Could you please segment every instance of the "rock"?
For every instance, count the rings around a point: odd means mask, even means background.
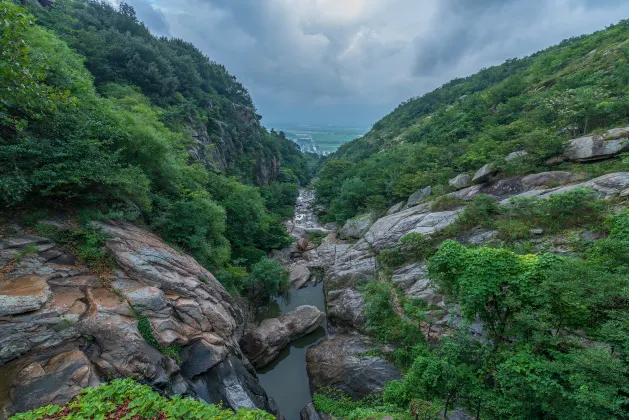
[[[24,412],[48,405],[64,405],[85,388],[89,386],[94,387],[98,386],[99,380],[93,366],[84,353],[78,350],[72,350],[55,355],[49,358],[38,359],[28,362],[22,367],[17,370],[10,380],[11,389],[10,400],[7,404],[9,412]]]
[[[472,180],[472,183],[477,184],[483,183],[489,180],[492,176],[496,174],[497,171],[492,167],[492,164],[486,164],[476,172]]]
[[[432,187],[429,186],[424,188],[417,191],[410,196],[407,202],[406,207],[409,208],[416,206],[419,204],[426,198],[432,194]]]
[[[296,289],[298,289],[305,285],[308,281],[310,279],[311,273],[305,262],[299,262],[290,266],[289,267],[289,280],[292,286]]]
[[[301,410],[300,415],[300,419],[303,420],[321,420],[321,418],[315,408],[313,403],[310,403],[307,405]]]
[[[565,171],[553,171],[549,172],[544,172],[525,176],[521,181],[523,185],[526,189],[531,189],[540,187],[544,187],[548,188],[571,183],[579,181],[583,179],[582,175],[575,174]]]
[[[277,318],[266,319],[256,328],[247,333],[240,341],[240,346],[243,352],[257,369],[265,366],[278,356],[281,350],[291,342],[310,333],[320,326],[326,315],[313,306],[300,306],[295,311],[284,314]]]
[[[543,229],[531,229],[530,232],[531,235],[535,235],[537,236],[545,234]]]
[[[308,250],[308,246],[310,245],[310,241],[309,239],[304,237],[304,238],[299,239],[297,243],[298,249],[303,252]]]
[[[365,302],[363,294],[352,289],[347,289],[329,291],[327,295],[327,313],[330,321],[336,325],[349,326],[355,329],[360,330],[364,329],[366,321],[364,311]]]
[[[629,126],[622,128],[616,128],[608,131],[603,134],[583,137],[571,140],[567,146],[564,154],[567,159],[571,161],[584,162],[609,158],[625,151],[629,148],[629,143],[627,139],[629,136]]]
[[[454,178],[449,180],[449,185],[455,189],[458,190],[468,187],[470,184],[472,179],[470,175],[466,174],[459,174]]]
[[[0,280],[0,316],[13,315],[37,310],[43,307],[45,303],[52,298],[52,293],[48,285],[45,280],[37,276],[31,275],[9,280],[10,279]]]
[[[396,204],[389,209],[386,214],[387,216],[398,212],[400,211],[405,207],[406,203],[407,202],[403,201]]]
[[[400,286],[407,297],[414,299],[419,299],[425,301],[430,304],[443,306],[444,297],[436,292],[432,286],[428,277],[428,271],[425,263],[413,263],[394,270],[392,277],[392,281]]]
[[[430,212],[428,205],[420,205],[380,219],[376,221],[364,237],[370,247],[378,253],[383,249],[392,247],[405,235],[412,232],[428,235],[446,227],[456,220],[461,210],[438,212]]]
[[[344,226],[340,229],[338,233],[340,238],[345,240],[350,239],[360,239],[369,229],[373,223],[373,214],[364,214],[351,219],[346,222]]]
[[[0,242],[0,263],[5,266],[0,283],[0,365],[17,363],[64,348],[64,352],[78,351],[86,346],[86,336],[91,340],[89,360],[102,377],[131,377],[164,392],[185,392],[197,378],[222,367],[228,360],[244,358],[237,344],[246,312],[212,275],[192,258],[169,247],[158,237],[145,230],[124,222],[100,222],[93,224],[108,235],[105,246],[119,267],[100,278],[83,265],[58,264],[58,256],[68,255],[47,239],[24,235],[5,238]],[[162,348],[174,344],[181,346],[182,368],[147,342],[138,329],[137,313],[141,313],[149,322],[154,338]],[[257,383],[253,373],[236,381],[249,387],[243,391],[256,396],[251,398],[259,408],[269,407],[271,403]],[[232,391],[217,389],[219,393],[227,394]],[[244,369],[234,369],[234,374],[242,373]]]
[[[212,404],[223,404],[236,410],[243,408],[258,408],[277,415],[280,419],[279,409],[273,399],[267,397],[266,393],[259,383],[254,372],[247,369],[245,363],[237,357],[230,356],[203,375],[196,378],[194,382],[194,391],[205,401]]]
[[[505,157],[505,161],[513,161],[513,160],[522,158],[528,156],[528,152],[527,152],[524,150],[519,150],[521,151],[516,151],[509,154]]]
[[[373,356],[365,356],[366,352],[379,348],[373,341],[363,336],[342,334],[324,340],[318,344],[308,349],[306,356],[308,374],[312,391],[315,392],[326,387],[338,388],[353,398],[358,399],[370,395],[381,393],[388,381],[401,379],[400,370],[381,357]]]

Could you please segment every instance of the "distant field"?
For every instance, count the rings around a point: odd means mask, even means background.
[[[321,154],[327,154],[335,152],[339,147],[348,142],[364,135],[369,130],[366,128],[344,127],[326,126],[328,127],[312,126],[294,126],[286,125],[284,126],[275,127],[275,131],[283,131],[289,139],[296,141],[304,151],[315,152]]]

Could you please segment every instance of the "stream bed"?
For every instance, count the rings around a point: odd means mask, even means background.
[[[269,396],[273,398],[279,406],[281,412],[287,420],[300,420],[300,410],[312,401],[306,367],[306,352],[309,347],[315,344],[327,335],[327,323],[324,319],[323,324],[310,334],[295,341],[281,351],[278,357],[268,365],[258,371],[259,381]],[[325,303],[322,282],[317,285],[292,291],[289,299],[279,299],[270,303],[265,311],[258,314],[258,320],[276,317],[283,313],[290,312],[303,305],[314,306],[325,312]]]
[[[299,420],[301,410],[312,401],[306,367],[306,350],[327,336],[327,320],[324,320],[322,325],[310,334],[295,341],[281,351],[278,357],[268,365],[257,371],[261,385],[266,390],[267,394],[275,400],[286,420]],[[314,306],[325,313],[325,299],[322,282],[313,286],[292,290],[289,296],[285,298],[276,298],[258,312],[257,317],[258,322],[270,318],[275,318],[284,313],[294,311],[298,306],[309,305]],[[295,209],[295,215],[292,222],[292,232],[297,240],[304,229],[322,229],[311,209],[311,204],[314,199],[314,194],[308,190],[301,190]]]

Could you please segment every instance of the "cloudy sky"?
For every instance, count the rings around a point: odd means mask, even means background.
[[[629,16],[629,0],[126,0],[136,8],[137,15],[156,34],[181,38],[193,43],[212,59],[224,65],[249,89],[266,126],[284,122],[300,124],[343,124],[368,127],[393,109],[400,102],[427,92],[454,78],[470,75],[482,68],[498,64],[509,58],[528,55],[569,37],[595,31]]]

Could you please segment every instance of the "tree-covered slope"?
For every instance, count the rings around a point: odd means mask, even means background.
[[[627,123],[629,119],[629,21],[623,21],[600,32],[571,39],[526,58],[509,60],[502,65],[483,70],[473,76],[454,80],[422,97],[410,99],[377,123],[366,136],[345,145],[331,157],[321,171],[316,191],[319,201],[329,207],[328,218],[342,221],[363,210],[382,210],[419,189],[428,186],[447,188],[448,180],[459,173],[473,171],[490,162],[501,161],[508,153],[524,149],[530,154],[526,162],[506,167],[503,161],[500,168],[512,174],[545,169],[547,157],[558,155],[567,139]]]
[[[105,3],[86,0],[61,0],[46,8],[34,1],[15,2],[0,0],[0,200],[8,222],[18,214],[52,215],[61,212],[85,223],[94,218],[122,218],[150,226],[160,235],[194,255],[201,263],[216,272],[230,264],[250,269],[270,251],[291,242],[280,220],[289,215],[298,193],[298,184],[309,182],[310,175],[305,156],[280,133],[268,132],[261,126],[247,90],[222,66],[212,62],[191,45],[179,40],[154,37],[135,17],[133,9],[123,3],[118,11]],[[242,281],[247,271],[240,271]]]

